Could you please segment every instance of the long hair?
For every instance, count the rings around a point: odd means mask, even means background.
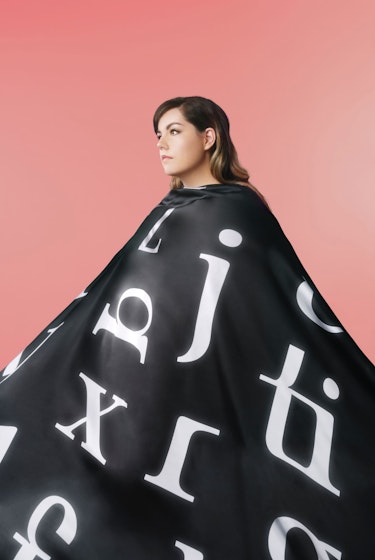
[[[164,102],[157,108],[153,117],[153,124],[155,133],[157,133],[160,118],[170,109],[179,108],[187,121],[194,125],[199,132],[203,132],[207,128],[213,128],[216,133],[216,140],[214,144],[210,149],[210,170],[215,179],[221,183],[230,184],[239,184],[246,185],[257,193],[263,201],[267,204],[263,196],[249,181],[249,174],[247,170],[240,165],[236,149],[231,139],[229,131],[230,126],[228,118],[222,108],[209,99],[198,96],[191,96],[187,97],[178,97],[170,99]],[[179,177],[173,176],[170,184],[172,190],[184,186]]]

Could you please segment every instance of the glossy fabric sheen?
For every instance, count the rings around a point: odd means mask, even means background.
[[[0,560],[46,558],[80,560],[308,560],[336,558],[369,560],[374,557],[375,387],[374,370],[322,298],[285,237],[276,219],[254,192],[243,186],[209,185],[204,189],[179,189],[168,193],[102,273],[3,372],[0,387]]]

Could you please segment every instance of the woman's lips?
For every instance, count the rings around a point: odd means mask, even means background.
[[[169,156],[163,155],[161,158],[162,162],[163,161],[171,159],[173,159]]]

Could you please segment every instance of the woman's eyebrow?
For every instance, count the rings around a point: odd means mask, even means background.
[[[175,122],[173,122],[171,123],[166,126],[166,130],[169,130],[171,126],[176,125],[184,126],[183,125],[183,123]],[[161,132],[159,131],[161,130],[157,130],[157,133]]]
[[[177,125],[175,124],[183,126],[182,123],[177,122],[173,122],[171,123],[169,125],[168,124],[166,128],[167,130],[173,125]]]

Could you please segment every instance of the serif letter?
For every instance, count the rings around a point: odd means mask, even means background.
[[[297,379],[303,361],[304,351],[290,344],[280,377],[275,379],[260,374],[260,379],[276,387],[266,433],[266,443],[270,452],[274,455],[300,471],[337,496],[341,495],[340,491],[331,484],[329,477],[330,460],[333,436],[334,418],[331,413],[291,388]],[[316,420],[314,442],[310,464],[306,467],[284,453],[283,440],[292,398],[296,398],[315,412]],[[328,397],[332,399],[338,398],[339,390],[335,382],[328,377],[328,382],[323,385],[323,389]]]
[[[331,560],[331,556],[337,560],[341,560],[342,554],[341,552],[330,545],[320,540],[307,528],[301,523],[289,517],[279,517],[272,523],[269,534],[268,544],[269,550],[272,560],[285,560],[287,537],[289,530],[297,528],[301,530],[310,538],[317,554],[317,560]]]
[[[130,288],[121,295],[117,308],[116,318],[112,317],[109,312],[110,305],[107,303],[99,319],[92,332],[96,335],[99,330],[103,329],[108,331],[118,338],[133,345],[140,352],[140,363],[144,364],[147,349],[148,339],[145,334],[150,326],[152,321],[152,304],[150,296],[144,290],[136,288]],[[120,311],[121,305],[127,298],[136,298],[143,302],[148,312],[148,318],[145,326],[138,330],[133,330],[127,327],[122,322],[120,318]]]
[[[30,354],[23,358],[24,351],[18,354],[4,369],[2,374],[5,379],[1,383],[7,379],[12,375],[41,348],[47,341],[64,323],[60,323],[57,327],[49,329],[47,330],[48,335],[46,337]]]
[[[335,334],[343,332],[342,328],[337,326],[325,324],[317,315],[313,309],[312,304],[314,293],[312,289],[306,281],[303,281],[299,286],[297,290],[296,297],[298,305],[303,313],[312,321],[322,328],[324,330],[330,333],[334,333]]]
[[[13,426],[0,426],[0,463],[1,463],[13,441],[14,438],[17,432],[17,428]]]
[[[85,383],[87,395],[87,399],[86,416],[77,421],[73,424],[68,426],[64,426],[58,423],[54,424],[56,428],[72,440],[76,437],[72,432],[82,424],[86,424],[86,441],[81,443],[82,448],[89,452],[93,456],[101,463],[105,465],[106,461],[101,452],[100,445],[100,417],[107,414],[118,407],[127,407],[127,403],[122,399],[115,395],[112,396],[113,404],[107,408],[102,410],[100,408],[100,396],[106,394],[106,390],[86,376],[83,372],[78,375]]]
[[[158,253],[161,242],[161,239],[159,239],[154,247],[151,247],[148,245],[154,235],[161,225],[169,216],[173,212],[174,208],[167,210],[162,217],[155,224],[151,229],[146,237],[140,245],[138,249],[145,252],[154,253]]]
[[[185,461],[191,439],[194,433],[199,432],[205,432],[218,436],[220,432],[218,429],[212,427],[193,420],[184,416],[180,416],[177,421],[172,439],[164,465],[158,476],[145,475],[144,479],[188,501],[193,502],[194,497],[183,490],[180,485],[180,477]]]
[[[50,556],[40,549],[36,541],[36,536],[39,524],[43,518],[52,507],[57,506],[61,506],[64,511],[64,516],[62,521],[55,533],[68,545],[73,541],[77,531],[77,520],[75,512],[73,508],[69,502],[63,498],[58,496],[49,496],[42,501],[36,508],[30,518],[27,530],[27,540],[16,532],[13,537],[17,542],[21,544],[21,548],[13,560],[32,560],[39,557],[42,560],[50,560]]]
[[[175,541],[175,547],[179,549],[183,552],[184,557],[183,555],[184,560],[203,560],[204,558],[203,554],[195,549],[179,541]]]
[[[208,262],[208,270],[199,305],[194,332],[192,344],[188,351],[183,355],[177,358],[177,362],[191,362],[197,360],[205,354],[210,344],[211,339],[214,316],[222,288],[230,266],[229,261],[207,254],[201,253],[200,258]],[[240,245],[242,241],[242,236],[237,231],[228,229],[220,231],[219,239],[222,244],[232,248]]]

